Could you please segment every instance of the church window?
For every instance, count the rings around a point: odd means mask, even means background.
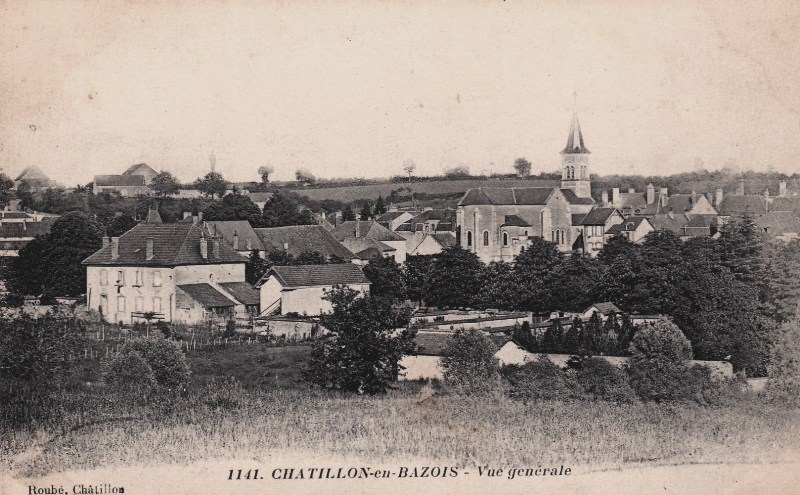
[[[556,230],[555,233],[555,242],[556,244],[560,244],[561,243],[560,234],[560,230]]]
[[[471,231],[467,231],[466,238],[466,245],[468,246],[472,246],[472,233]]]
[[[509,244],[508,241],[509,237],[507,232],[504,232],[503,235],[503,245],[506,246]]]
[[[488,231],[484,231],[483,234],[483,244],[484,246],[488,246],[489,244],[489,233]]]
[[[551,230],[551,242],[555,242],[556,238],[555,231],[553,230]]]

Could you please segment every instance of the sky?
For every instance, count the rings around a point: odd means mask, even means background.
[[[558,170],[573,111],[578,112],[593,173],[669,174],[704,167],[800,172],[800,2],[745,3],[702,1],[501,2],[497,1],[189,1],[4,1],[0,10],[0,169],[13,177],[26,166],[36,165],[53,179],[70,186],[91,181],[93,175],[121,173],[132,164],[143,162],[189,181],[209,171],[211,160],[228,180],[258,180],[257,167],[271,164],[276,179],[290,179],[300,167],[319,177],[386,177],[401,173],[404,161],[413,159],[419,174],[436,174],[454,166],[467,166],[472,173],[511,172],[516,157],[527,157],[536,172]]]

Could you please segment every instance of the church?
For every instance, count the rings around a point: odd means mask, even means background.
[[[596,204],[592,197],[589,164],[589,151],[585,145],[577,114],[574,112],[566,146],[561,152],[562,160],[560,187],[513,187],[507,188],[481,187],[468,190],[458,204],[457,221],[460,245],[475,254],[485,263],[496,261],[512,261],[530,241],[534,237],[540,237],[555,243],[561,251],[568,252],[582,247],[582,220]]]

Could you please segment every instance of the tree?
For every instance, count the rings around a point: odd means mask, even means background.
[[[640,329],[635,335],[630,345],[630,384],[641,398],[656,401],[670,400],[682,398],[684,390],[683,383],[689,380],[689,365],[692,358],[692,347],[689,341],[675,324],[665,319],[661,319]]]
[[[38,295],[48,292],[55,295],[78,296],[86,291],[86,268],[80,263],[100,248],[102,235],[98,225],[79,212],[73,212],[65,215],[54,222],[49,233],[35,238],[19,251],[19,256],[12,262],[9,272],[8,286],[10,290],[24,294]]]
[[[410,311],[399,310],[384,302],[346,287],[336,286],[324,296],[332,305],[332,312],[322,316],[321,325],[330,332],[315,342],[302,373],[304,379],[323,388],[370,394],[384,394],[403,369],[399,362],[404,355],[412,354],[415,350],[414,337],[416,332],[405,329],[398,331],[410,322]]]
[[[270,265],[259,253],[258,249],[253,249],[248,257],[248,261],[245,266],[245,278],[248,283],[254,284],[269,270]]]
[[[370,203],[365,201],[359,215],[360,219],[360,220],[365,221],[370,220],[372,216],[372,208]]]
[[[197,179],[194,183],[194,187],[204,195],[204,196],[212,198],[222,198],[225,194],[228,184],[220,173],[212,171],[208,173],[201,179]]]
[[[552,300],[551,309],[567,311],[581,312],[599,300],[599,282],[602,278],[604,271],[604,266],[595,259],[579,253],[575,253],[556,265],[545,279],[545,286],[550,288],[550,296]]]
[[[262,183],[265,187],[269,182],[269,176],[274,172],[274,168],[270,165],[266,165],[258,168],[258,173],[261,178]]]
[[[170,172],[162,170],[151,179],[150,188],[159,196],[164,197],[178,194],[180,187],[180,185],[178,181]]]
[[[462,330],[457,330],[447,342],[442,352],[441,365],[446,383],[461,393],[470,394],[487,392],[498,386],[499,370],[498,360],[494,356],[497,349],[493,342],[480,331],[476,329]]]
[[[479,292],[477,305],[483,308],[492,308],[508,310],[513,309],[517,298],[513,285],[509,283],[512,272],[512,266],[506,262],[490,262],[483,271],[483,274]]]
[[[551,296],[551,273],[562,261],[562,255],[559,251],[556,244],[545,240],[539,237],[533,237],[529,245],[516,257],[512,275],[512,283],[517,294],[518,298],[515,306],[520,309],[537,313],[548,312],[555,309],[562,302],[553,300]]]
[[[787,244],[781,243],[774,243],[768,246],[765,252],[767,276],[764,291],[764,309],[770,317],[778,322],[784,322],[792,319],[800,314],[800,240],[796,239]]]
[[[630,257],[637,248],[637,245],[630,241],[628,237],[622,234],[617,234],[606,240],[596,259],[607,266],[612,264],[618,257]]]
[[[460,166],[449,167],[444,170],[444,177],[452,179],[460,178],[464,178],[469,177],[469,170],[467,166],[463,165],[458,165]]]
[[[2,209],[9,205],[11,198],[12,194],[11,189],[14,185],[14,181],[9,178],[6,174],[0,172],[0,209]]]
[[[403,269],[408,299],[421,304],[424,298],[428,275],[435,257],[431,255],[417,255],[415,256],[407,256]]]
[[[772,400],[794,406],[800,405],[800,320],[793,319],[785,322],[780,328],[772,348],[769,370],[769,378],[765,390],[766,396]]]
[[[249,197],[242,194],[237,191],[227,194],[219,201],[214,201],[209,204],[202,213],[205,220],[213,221],[246,220],[256,227],[260,227],[262,223],[262,212],[254,202]]]
[[[266,203],[263,210],[263,218],[262,222],[264,227],[276,227],[292,225],[312,225],[316,223],[310,210],[301,210],[299,202],[292,196],[282,191],[277,191]]]
[[[134,227],[138,223],[129,215],[124,213],[115,217],[109,224],[106,229],[106,234],[111,237],[118,237]]]
[[[374,215],[379,216],[387,212],[387,208],[383,199],[382,195],[379,195],[375,203],[374,208]]]
[[[474,253],[464,250],[458,244],[443,250],[431,265],[425,285],[424,298],[429,305],[440,307],[455,308],[469,307],[478,302],[478,296],[485,266]]]
[[[413,160],[409,159],[406,159],[403,164],[403,169],[406,173],[408,177],[409,182],[411,182],[411,178],[412,174],[416,168],[416,165]]]
[[[406,286],[404,277],[399,264],[393,258],[379,258],[371,260],[363,269],[363,273],[371,281],[370,290],[370,296],[393,303],[406,300]]]
[[[525,177],[530,175],[531,171],[532,164],[528,160],[523,157],[516,159],[514,163],[514,168],[516,172],[519,177]]]
[[[355,213],[352,208],[348,203],[342,211],[342,221],[352,221],[356,220],[356,216]]]
[[[190,370],[185,357],[177,342],[173,340],[168,340],[162,337],[150,337],[148,338],[130,340],[123,345],[120,354],[136,353],[147,363],[152,371],[157,384],[172,388],[187,384],[190,374]]]
[[[298,169],[295,173],[296,181],[303,182],[307,184],[312,185],[316,183],[316,178],[313,174],[308,171],[304,169]]]

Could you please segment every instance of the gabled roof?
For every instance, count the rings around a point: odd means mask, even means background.
[[[624,222],[614,225],[607,230],[606,233],[611,235],[623,232],[632,232],[636,230],[642,222],[650,222],[647,218],[639,216],[631,216],[626,218]]]
[[[411,215],[411,213],[403,211],[390,211],[384,213],[375,219],[379,222],[390,222],[401,216],[406,214]]]
[[[274,194],[270,192],[250,192],[249,197],[254,203],[258,203],[262,202],[265,203],[269,201]]]
[[[627,192],[620,192],[617,196],[618,203],[620,208],[629,208],[636,209],[645,207],[647,203],[646,193],[634,192],[633,193]],[[659,198],[656,195],[656,200]]]
[[[391,253],[396,251],[396,249],[382,242],[366,237],[361,237],[357,238],[347,238],[340,242],[350,251],[354,253],[361,259],[371,259],[375,255],[381,256],[385,253]]]
[[[766,199],[760,195],[728,195],[723,198],[722,204],[718,208],[719,215],[724,216],[740,216],[745,214],[754,215],[760,215],[766,213]]]
[[[754,222],[757,226],[772,235],[782,235],[788,233],[795,233],[800,234],[800,218],[794,212],[788,211],[772,211],[755,219]]]
[[[148,174],[155,175],[158,173],[145,163],[142,163],[133,165],[126,170],[123,175],[146,175]]]
[[[31,238],[40,235],[48,234],[52,225],[52,220],[48,219],[40,222],[4,222],[0,223],[0,239],[4,240],[9,239],[14,239]]]
[[[776,197],[770,206],[770,211],[791,211],[797,214],[800,214],[800,197]]]
[[[618,212],[614,207],[602,207],[600,208],[594,208],[588,213],[584,217],[581,222],[581,225],[605,225],[606,221],[613,215]]]
[[[708,201],[704,195],[700,194],[674,194],[668,197],[667,204],[659,208],[658,213],[667,213],[671,212],[675,214],[679,214],[689,212],[693,209],[696,204],[703,201]]]
[[[49,181],[49,179],[39,167],[35,166],[30,166],[23,169],[20,174],[16,177],[15,181],[27,180],[30,181]]]
[[[341,264],[309,265],[285,266],[273,266],[255,286],[259,286],[271,276],[275,277],[284,288],[312,287],[355,284],[361,285],[370,283],[359,267],[351,263]]]
[[[578,197],[572,189],[562,188],[561,191],[564,195],[566,200],[571,204],[593,205],[596,202],[591,198]]]
[[[306,252],[317,252],[327,258],[334,256],[347,260],[356,259],[355,255],[341,244],[330,232],[320,225],[305,225],[303,226],[290,226],[254,229],[263,246],[266,251],[278,250],[287,252],[291,255],[296,257]]]
[[[544,187],[531,187],[527,188],[480,188],[468,190],[459,202],[459,206],[478,205],[545,205],[553,192],[556,188]]]
[[[441,248],[446,248],[454,246],[457,242],[455,236],[449,233],[433,233],[428,235],[443,247]]]
[[[189,284],[177,285],[177,287],[187,293],[193,299],[206,308],[214,308],[235,307],[235,303],[208,283],[199,283],[197,284]]]
[[[116,187],[120,187],[145,186],[145,178],[140,175],[95,175],[94,180],[95,186]]]
[[[246,282],[224,282],[219,284],[221,286],[232,295],[233,295],[235,299],[248,306],[260,304],[260,291],[256,289],[250,284]]]
[[[233,249],[233,243],[234,235],[238,236],[238,247],[237,251],[243,251],[247,250],[248,240],[250,243],[250,249],[264,250],[264,247],[259,237],[248,221],[244,220],[234,220],[230,221],[205,221],[206,232],[211,236],[221,236],[226,243]]]
[[[347,238],[355,238],[358,225],[359,237],[369,237],[378,241],[406,241],[403,237],[387,228],[376,221],[347,221],[340,224],[331,232],[335,238],[341,241]]]
[[[600,303],[596,303],[591,306],[584,312],[588,311],[593,308],[597,309],[598,312],[606,316],[612,313],[620,313],[621,311],[616,305],[611,302],[604,302]]]
[[[678,234],[682,233],[682,228],[689,223],[690,219],[684,214],[659,214],[650,219],[651,224],[658,230],[669,230]]]
[[[132,266],[166,266],[247,263],[247,259],[234,251],[222,241],[219,247],[219,256],[214,256],[212,239],[204,235],[201,225],[184,223],[160,224],[139,223],[119,237],[118,244],[119,255],[116,260],[111,259],[112,244],[102,248],[84,260],[83,264],[89,265]],[[147,238],[153,238],[153,257],[150,261],[146,259]],[[207,245],[207,259],[202,257],[200,249],[201,238]]]
[[[580,226],[583,219],[586,215],[585,213],[581,213],[577,214],[571,214],[571,225],[574,226]]]
[[[500,226],[503,227],[507,226],[520,227],[530,227],[529,223],[517,215],[505,215],[504,223]]]
[[[590,153],[590,151],[585,147],[579,121],[577,116],[577,112],[574,111],[566,146],[562,152],[564,154],[577,154]]]

